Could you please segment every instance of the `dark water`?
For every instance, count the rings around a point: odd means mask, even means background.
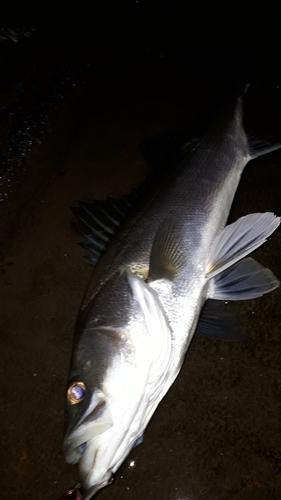
[[[89,200],[126,193],[146,175],[147,167],[139,151],[139,142],[187,122],[192,125],[204,106],[209,94],[208,80],[194,70],[192,50],[188,48],[189,63],[183,64],[179,49],[173,55],[161,28],[155,28],[155,15],[149,18],[141,2],[142,15],[130,5],[130,26],[125,43],[115,26],[114,36],[107,31],[103,12],[91,35],[75,31],[40,31],[15,47],[5,40],[2,62],[6,70],[2,79],[2,105],[0,117],[0,132],[2,147],[0,216],[2,252],[0,299],[1,391],[0,402],[1,433],[0,460],[2,497],[13,500],[24,498],[56,499],[78,480],[76,467],[65,464],[61,450],[63,430],[63,401],[75,319],[92,270],[83,257],[85,252],[74,243],[80,239],[70,225],[71,216],[69,208],[78,199]],[[100,493],[100,499],[233,500],[271,500],[281,498],[281,307],[281,293],[279,289],[268,295],[243,305],[239,310],[248,331],[248,341],[241,343],[230,343],[195,337],[182,372],[153,417],[146,431],[144,442],[132,452],[117,473],[115,483]],[[246,169],[237,192],[230,218],[234,220],[248,213],[262,211],[281,213],[281,183],[280,170],[281,152],[277,152],[253,161]],[[273,70],[253,84],[246,97],[245,110],[247,124],[258,137],[281,142],[281,79],[268,58],[256,55],[256,60]],[[281,278],[281,231],[255,253],[255,258]],[[224,61],[227,49],[216,52],[218,61]],[[268,41],[268,48],[274,41],[274,20]],[[213,47],[220,46],[218,32]],[[235,54],[232,44],[228,44],[229,54]],[[133,35],[135,25],[142,36]],[[111,15],[107,29],[114,26]],[[177,38],[174,48],[181,46]],[[247,49],[254,46],[253,39]]]

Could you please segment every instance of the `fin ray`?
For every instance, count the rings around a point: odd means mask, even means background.
[[[268,141],[257,140],[257,139],[253,137],[248,135],[248,143],[251,159],[254,159],[260,156],[277,150],[281,148],[281,144],[279,143],[272,143]]]
[[[209,297],[213,299],[222,300],[238,300],[253,299],[271,291],[278,287],[280,283],[274,275],[269,269],[264,267],[252,258],[248,257],[236,263],[219,274],[210,280],[210,288]]]
[[[230,306],[219,300],[208,299],[205,303],[201,312],[198,323],[196,332],[200,335],[215,339],[233,341],[242,341],[246,339],[246,335],[243,329],[239,318]]]
[[[71,209],[79,221],[79,224],[74,224],[76,228],[84,237],[86,241],[78,244],[92,254],[88,257],[95,266],[101,255],[105,250],[121,224],[122,220],[125,218],[129,211],[139,198],[138,189],[135,189],[130,193],[121,197],[120,199],[108,198],[105,200],[95,200],[90,204],[78,200],[78,207],[72,207]]]
[[[183,249],[184,245],[183,238],[179,231],[177,222],[172,216],[163,221],[158,230],[155,237],[150,255],[149,276],[149,280],[152,281],[158,279],[164,279],[173,280],[178,275],[185,265],[185,255]]]
[[[209,261],[210,263],[207,269],[206,278],[209,279],[231,266],[262,245],[271,234],[276,230],[280,223],[280,218],[269,212],[264,213],[258,213],[252,214],[242,217],[235,222],[225,227],[223,231],[216,238],[210,252]]]

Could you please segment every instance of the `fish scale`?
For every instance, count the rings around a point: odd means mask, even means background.
[[[247,256],[267,239],[279,226],[280,218],[271,213],[250,214],[225,227],[234,196],[244,168],[250,159],[274,150],[281,146],[247,140],[242,121],[242,96],[238,91],[227,93],[209,128],[201,139],[182,147],[180,163],[172,163],[167,177],[159,177],[159,186],[149,195],[150,181],[146,183],[147,190],[144,201],[133,193],[121,201],[95,202],[91,205],[81,203],[74,211],[80,219],[86,239],[84,246],[92,252],[92,261],[98,261],[77,322],[68,386],[75,391],[75,385],[79,387],[80,400],[66,397],[67,429],[64,442],[66,461],[79,464],[80,477],[85,491],[83,500],[90,499],[94,493],[111,482],[112,476],[133,447],[140,442],[146,427],[156,408],[178,375],[196,328],[219,337],[225,334],[225,330],[234,331],[213,312],[210,304],[214,299],[233,300],[254,298],[275,289],[280,284],[271,271]],[[135,212],[119,227],[119,223],[135,204]]]

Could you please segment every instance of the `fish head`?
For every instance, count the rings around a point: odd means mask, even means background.
[[[64,443],[65,457],[67,462],[72,464],[79,463],[79,474],[85,490],[96,484],[99,488],[105,486],[111,479],[111,468],[112,456],[110,442],[112,431],[117,428],[122,417],[122,408],[118,408],[114,403],[120,391],[117,380],[122,384],[123,373],[127,371],[119,349],[119,340],[123,335],[121,328],[102,328],[88,330],[77,345],[73,357],[69,380],[67,385],[66,396],[66,410],[67,428]]]
[[[158,356],[155,365],[151,340],[161,354],[163,350],[157,343],[159,339],[151,339],[151,326],[145,320],[142,308],[134,295],[126,273],[116,276],[107,283],[82,314],[77,324],[79,331],[75,341],[66,393],[66,406],[67,426],[64,443],[65,458],[68,463],[79,463],[79,473],[82,484],[86,490],[91,489],[92,494],[111,482],[112,474],[116,471],[135,444],[139,441],[152,414],[153,403],[157,406],[163,366],[165,374],[170,361],[170,347],[164,346],[165,355],[163,363],[161,358],[157,365]],[[162,335],[163,317],[158,326],[158,335]],[[154,371],[152,366],[158,366],[160,375]]]

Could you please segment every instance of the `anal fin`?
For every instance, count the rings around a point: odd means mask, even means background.
[[[241,300],[257,298],[273,290],[278,287],[280,283],[274,275],[269,269],[264,267],[253,259],[249,257],[236,263],[219,274],[210,280],[208,294],[209,298],[220,300]]]
[[[205,302],[199,319],[196,332],[200,335],[215,339],[233,341],[243,341],[247,338],[238,315],[233,310],[230,305],[220,300],[210,300],[210,299]]]

